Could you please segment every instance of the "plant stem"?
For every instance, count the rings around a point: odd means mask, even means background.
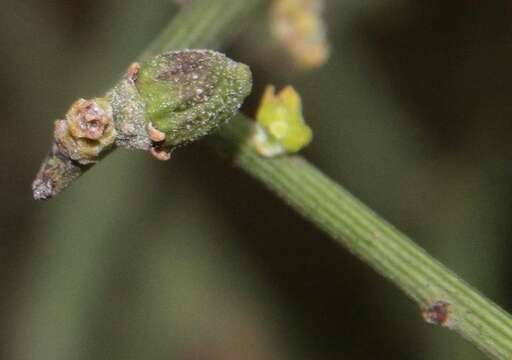
[[[171,50],[176,50],[184,48],[217,48],[226,42],[229,38],[237,33],[244,21],[263,1],[259,0],[217,0],[213,1],[205,0],[193,0],[190,5],[185,6],[178,16],[175,17],[141,55],[142,59],[164,52]]]
[[[457,332],[488,354],[498,358],[509,359],[512,355],[512,318],[502,309],[481,295],[448,269],[430,256],[425,251],[355,198],[349,192],[329,178],[300,156],[277,157],[270,159],[261,157],[247,141],[252,126],[246,117],[239,115],[221,130],[219,137],[223,143],[229,144],[236,164],[241,168],[262,182],[305,217],[330,235],[338,242],[400,288],[419,305],[425,318],[429,322],[444,326]]]

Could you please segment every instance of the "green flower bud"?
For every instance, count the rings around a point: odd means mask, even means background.
[[[209,133],[234,115],[251,89],[251,72],[247,66],[233,61],[222,54],[213,51],[203,50],[192,50],[166,53],[141,64],[136,86],[146,106],[146,120],[152,122],[153,126],[166,134],[165,146],[177,146],[197,139]]]

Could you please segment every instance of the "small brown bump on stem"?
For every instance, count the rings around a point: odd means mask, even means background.
[[[150,153],[157,159],[161,161],[168,161],[171,157],[171,150],[163,148],[157,147],[151,147],[150,149]]]
[[[161,142],[165,140],[166,136],[167,135],[163,132],[155,128],[151,122],[147,125],[147,127],[148,135],[153,142]]]
[[[451,304],[443,300],[438,300],[422,310],[422,315],[425,321],[431,324],[443,326],[448,326],[450,323],[450,312],[449,308]]]
[[[140,69],[140,64],[135,62],[130,65],[127,71],[127,74],[130,80],[134,82],[137,80]]]

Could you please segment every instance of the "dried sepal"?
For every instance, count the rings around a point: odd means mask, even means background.
[[[65,119],[56,120],[54,124],[54,137],[51,149],[40,169],[32,186],[34,199],[48,199],[60,192],[109,151],[113,147],[116,137],[116,131],[114,126],[112,109],[106,98],[96,98],[91,100],[79,99],[73,104],[67,113]]]
[[[71,107],[66,116],[66,120],[56,120],[54,128],[54,139],[61,153],[71,159],[81,164],[88,164],[98,161],[101,153],[113,145],[116,137],[116,132],[113,121],[112,108],[106,99],[102,98],[88,100],[82,99],[77,100]]]
[[[150,139],[154,142],[161,142],[165,140],[166,136],[167,135],[163,132],[155,128],[151,122],[150,122],[147,127],[147,131]]]
[[[139,71],[140,71],[140,64],[138,63],[132,63],[129,67],[127,71],[127,75],[128,79],[134,82],[137,80]]]
[[[153,146],[150,150],[151,155],[158,160],[162,161],[166,161],[170,160],[172,152],[172,148],[166,148],[157,146]]]

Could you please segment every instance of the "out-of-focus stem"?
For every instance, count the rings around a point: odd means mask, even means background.
[[[238,33],[242,24],[248,20],[248,16],[264,1],[260,0],[194,0],[188,5],[184,7],[179,16],[172,20],[161,33],[148,47],[141,55],[142,60],[151,56],[170,50],[176,50],[186,48],[217,48],[226,43],[229,38]]]

